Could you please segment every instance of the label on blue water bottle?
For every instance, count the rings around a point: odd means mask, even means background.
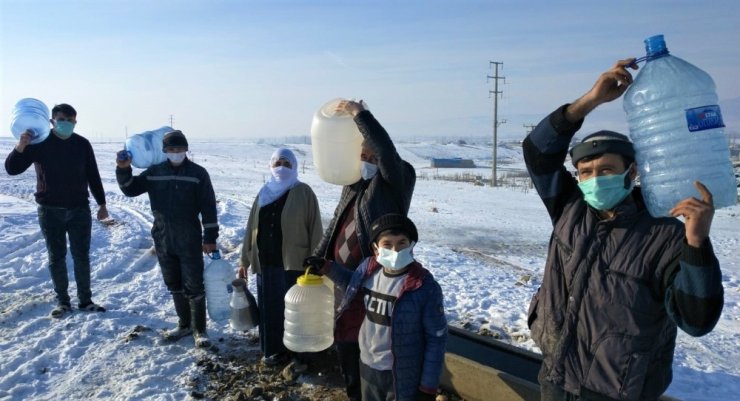
[[[710,105],[688,109],[686,111],[686,115],[687,125],[690,132],[700,131],[710,129],[725,127],[722,118],[720,108],[718,105]]]

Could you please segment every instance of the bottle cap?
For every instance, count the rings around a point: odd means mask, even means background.
[[[297,279],[297,284],[300,286],[316,286],[323,285],[323,279],[318,275],[310,274],[306,268],[306,273]]]
[[[668,50],[666,46],[666,43],[662,34],[649,37],[644,40],[646,52],[648,58],[653,58],[662,55],[668,54]]]

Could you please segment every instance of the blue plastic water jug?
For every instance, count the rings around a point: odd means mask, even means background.
[[[14,107],[11,116],[11,124],[10,126],[11,132],[16,139],[20,139],[21,135],[27,130],[33,132],[32,138],[30,142],[32,144],[40,143],[48,137],[50,130],[50,113],[48,108],[42,101],[32,98],[25,98],[18,101]]]
[[[227,320],[231,314],[230,301],[232,289],[232,282],[235,276],[235,271],[230,264],[222,259],[218,251],[214,251],[209,256],[210,261],[206,265],[204,271],[204,281],[206,296],[206,302],[208,314],[211,319],[215,321],[220,322]]]
[[[166,156],[162,149],[163,147],[163,138],[165,134],[173,130],[172,127],[164,126],[158,129],[137,134],[128,138],[125,143],[125,149],[129,152],[132,164],[138,168],[146,168],[167,161]]]
[[[692,183],[698,180],[707,186],[712,195],[716,208],[734,205],[737,200],[737,189],[726,136],[723,131],[724,125],[713,80],[708,74],[695,66],[669,53],[662,34],[645,39],[647,55],[645,63],[624,96],[623,106],[627,116],[631,138],[634,143],[642,190],[649,213],[654,217],[667,216],[676,203],[688,197],[702,198]]]

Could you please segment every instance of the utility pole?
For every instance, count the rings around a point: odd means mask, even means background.
[[[487,83],[490,79],[494,79],[494,91],[489,90],[489,98],[492,93],[494,98],[493,121],[493,145],[492,176],[491,185],[495,187],[498,185],[497,182],[497,129],[498,125],[505,123],[505,120],[499,122],[497,114],[497,107],[498,95],[504,92],[498,90],[498,83],[499,79],[505,79],[505,77],[499,75],[499,64],[503,70],[503,62],[489,61],[489,68],[493,65],[495,69],[495,76],[487,75]]]
[[[171,115],[169,116],[170,128],[174,128],[173,121],[173,115]]]

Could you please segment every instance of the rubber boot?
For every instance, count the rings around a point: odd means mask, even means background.
[[[207,348],[211,345],[206,332],[206,301],[204,296],[200,296],[190,300],[190,306],[195,343],[196,347],[201,348]]]
[[[172,293],[172,297],[174,302],[175,308],[179,321],[176,327],[164,333],[165,340],[170,341],[176,341],[183,337],[192,334],[191,323],[191,309],[189,300],[181,291],[176,293]]]

